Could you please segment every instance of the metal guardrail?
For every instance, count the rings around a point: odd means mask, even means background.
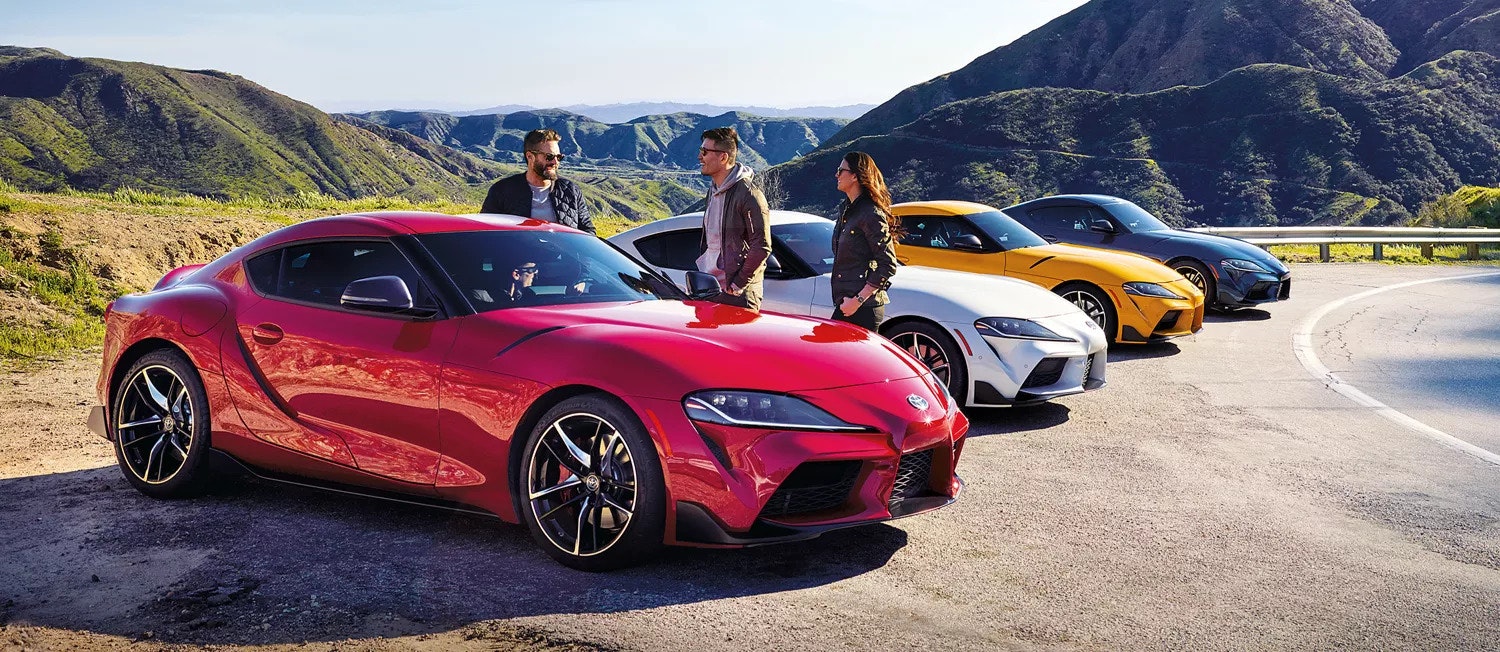
[[[1325,262],[1330,260],[1329,245],[1334,244],[1368,244],[1372,246],[1374,259],[1383,260],[1383,246],[1389,244],[1420,245],[1423,257],[1433,258],[1433,245],[1467,244],[1468,260],[1478,260],[1480,244],[1500,244],[1500,229],[1467,228],[1310,226],[1300,227],[1199,227],[1190,230],[1238,238],[1265,248],[1274,245],[1314,244],[1319,246],[1320,259]]]

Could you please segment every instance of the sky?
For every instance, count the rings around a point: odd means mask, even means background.
[[[881,103],[906,87],[945,74],[1083,4],[1084,0],[754,0],[746,2],[689,2],[677,0],[549,0],[545,2],[426,0],[422,2],[383,0],[160,0],[0,0],[0,44],[52,48],[71,56],[137,61],[185,69],[215,69],[240,75],[270,89],[330,112],[388,108],[469,110],[505,104],[552,106],[660,101],[779,107]]]

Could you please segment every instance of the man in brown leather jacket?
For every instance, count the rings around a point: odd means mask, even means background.
[[[699,154],[700,172],[711,178],[713,185],[709,192],[704,215],[704,228],[697,268],[718,278],[724,290],[712,300],[758,311],[763,295],[764,270],[771,251],[768,207],[763,192],[753,181],[753,170],[737,161],[738,135],[732,126],[704,131]]]

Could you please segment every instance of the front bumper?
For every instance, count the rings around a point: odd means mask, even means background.
[[[830,530],[899,518],[944,507],[955,500],[962,486],[955,471],[969,423],[938,387],[918,377],[855,387],[794,393],[850,423],[872,427],[866,432],[823,432],[723,426],[689,421],[678,402],[634,397],[626,400],[646,417],[643,421],[661,445],[669,497],[667,544],[700,546],[742,546],[813,537]],[[929,407],[918,411],[906,398],[913,395],[923,398]]]
[[[1117,300],[1121,329],[1120,342],[1135,343],[1155,342],[1193,334],[1202,329],[1205,306],[1205,296],[1193,284],[1185,279],[1180,278],[1161,285],[1186,298],[1172,299],[1139,296],[1126,293],[1122,288],[1110,288],[1110,292],[1124,301]]]
[[[1107,341],[1103,333],[1092,320],[1081,313],[1033,320],[1061,335],[1077,339],[1070,342],[1034,340],[981,335],[970,324],[965,328],[947,324],[970,341],[983,343],[992,356],[983,356],[984,350],[977,348],[969,359],[970,391],[967,406],[992,407],[1028,405],[1104,387]]]
[[[1288,271],[1280,275],[1265,273],[1239,273],[1236,279],[1233,272],[1226,272],[1230,276],[1227,280],[1221,275],[1216,300],[1220,306],[1236,308],[1250,307],[1290,299],[1291,275]]]
[[[936,510],[956,502],[965,485],[960,478],[955,477],[956,487],[951,495],[935,495],[910,498],[891,508],[888,518],[816,525],[801,525],[777,523],[767,520],[758,521],[748,532],[736,534],[726,530],[701,506],[688,502],[677,502],[676,530],[679,543],[731,547],[745,547],[797,541],[811,539],[830,531],[899,519]]]

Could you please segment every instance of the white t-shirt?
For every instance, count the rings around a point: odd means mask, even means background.
[[[547,187],[530,186],[528,182],[531,192],[531,218],[554,223],[557,223],[557,215],[551,200],[551,191],[553,187],[550,183]]]

